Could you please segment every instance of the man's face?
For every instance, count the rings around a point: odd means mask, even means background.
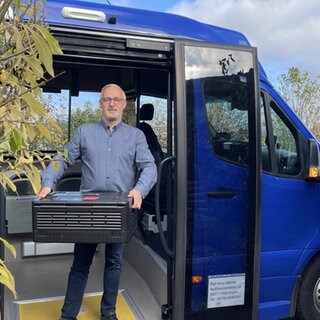
[[[103,91],[103,95],[100,100],[100,107],[102,110],[103,117],[106,121],[111,122],[120,122],[122,118],[123,110],[125,109],[126,105],[126,100],[124,99],[124,95],[122,91],[117,87],[108,87]]]

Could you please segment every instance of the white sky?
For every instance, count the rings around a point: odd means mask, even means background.
[[[240,31],[246,36],[252,45],[257,47],[259,59],[272,82],[280,75],[287,72],[288,68],[294,66],[315,76],[320,75],[320,65],[318,54],[320,47],[320,0],[109,0],[111,4],[151,10],[171,12],[189,17],[207,23]],[[99,2],[106,2],[106,0],[93,0]]]
[[[208,23],[237,30],[245,34],[252,45],[257,47],[259,59],[271,80],[276,78],[279,75],[286,72],[288,68],[293,66],[297,67],[302,71],[309,71],[313,76],[320,75],[319,51],[320,49],[320,0],[197,0],[195,1],[180,1],[169,11],[184,15]]]

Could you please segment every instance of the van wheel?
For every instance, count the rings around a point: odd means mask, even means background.
[[[302,281],[299,293],[297,305],[297,315],[298,319],[311,320],[320,320],[320,258],[318,258],[306,269],[302,277]]]

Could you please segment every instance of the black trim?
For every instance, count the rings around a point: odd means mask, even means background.
[[[140,40],[150,44],[148,48],[141,49],[132,47],[131,43],[125,36],[121,37],[115,34],[110,34],[107,32],[97,32],[80,29],[70,28],[54,28],[53,26],[52,31],[53,36],[58,40],[61,48],[65,56],[72,56],[76,59],[83,59],[84,57],[97,59],[101,59],[104,61],[108,60],[114,62],[116,61],[126,63],[130,62],[131,63],[147,65],[147,64],[163,66],[169,66],[168,62],[172,56],[172,49],[171,44],[155,40],[146,37],[145,40]]]
[[[302,275],[299,275],[297,278],[292,295],[291,296],[291,301],[290,305],[291,305],[290,313],[290,317],[295,317],[296,313],[298,298],[299,292],[301,285]]]
[[[188,183],[188,195],[187,218],[187,236],[186,268],[186,279],[185,296],[185,300],[186,310],[185,319],[191,319],[190,316],[193,317],[191,309],[192,297],[192,283],[191,279],[192,275],[193,244],[194,238],[193,239],[194,218],[194,191],[193,184]],[[187,173],[188,181],[194,181],[195,146],[194,109],[194,96],[193,83],[189,81],[187,84],[186,92],[187,92],[186,100],[187,120],[187,125],[188,129],[187,134],[187,145],[189,146],[187,151],[188,167]]]
[[[253,49],[254,64],[252,69],[250,70],[251,76],[249,79],[248,88],[254,90],[249,96],[253,99],[249,101],[249,111],[248,115],[249,119],[249,155],[248,166],[249,170],[248,185],[248,243],[248,258],[247,263],[253,267],[247,269],[252,272],[246,280],[246,293],[250,295],[246,295],[245,304],[249,303],[252,307],[251,319],[253,320],[258,319],[259,293],[260,271],[260,259],[261,237],[261,179],[262,175],[261,160],[261,135],[260,98],[259,81],[257,73],[253,71],[258,70],[257,57],[257,50]]]
[[[235,191],[210,191],[207,193],[208,197],[223,199],[228,198],[235,198],[237,194]]]

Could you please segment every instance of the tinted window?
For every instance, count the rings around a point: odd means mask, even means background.
[[[268,132],[267,123],[266,112],[266,107],[265,96],[261,93],[260,100],[260,105],[261,125],[261,151],[262,155],[261,156],[262,162],[262,166],[263,170],[267,171],[271,171],[271,165],[270,152],[268,144]]]
[[[292,176],[295,176],[299,174],[301,170],[301,166],[297,138],[297,132],[290,122],[282,113],[279,107],[269,96],[262,93],[261,96],[261,125],[262,167],[264,171],[270,172],[277,174]]]
[[[300,171],[300,162],[299,158],[297,142],[295,136],[293,132],[280,117],[275,111],[276,107],[275,102],[270,102],[271,110],[271,115],[273,134],[273,140],[275,152],[277,172],[281,174],[292,175],[297,175]]]
[[[227,160],[241,164],[247,164],[248,156],[248,143],[249,139],[248,126],[248,112],[247,89],[247,75],[238,74],[233,76],[207,79],[204,83],[204,97],[210,136],[213,149],[217,156]]]

